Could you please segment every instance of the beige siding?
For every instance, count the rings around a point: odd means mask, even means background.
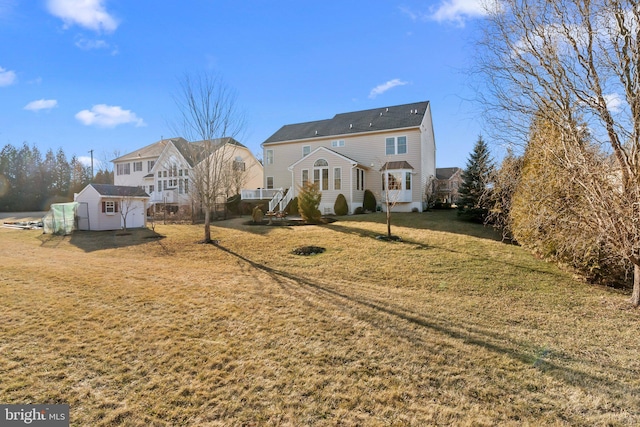
[[[376,195],[376,199],[380,202],[382,190],[380,170],[386,162],[399,161],[407,161],[414,169],[414,177],[412,191],[414,201],[421,202],[423,189],[420,184],[423,179],[421,169],[425,163],[422,158],[423,152],[429,141],[418,128],[382,132],[351,135],[326,138],[316,138],[309,140],[269,144],[263,146],[265,161],[267,157],[266,150],[274,150],[273,163],[264,165],[265,185],[267,176],[274,176],[274,188],[291,188],[292,177],[288,167],[302,158],[302,146],[309,145],[311,152],[320,147],[324,147],[350,158],[367,168],[365,172],[365,188],[370,190]],[[362,194],[355,195],[355,172],[351,170],[343,169],[344,188],[343,192],[350,203],[350,212],[354,201],[362,205]],[[386,155],[385,150],[386,137],[407,136],[407,153],[399,155]],[[347,177],[349,185],[353,184],[354,190],[353,200],[350,200],[346,193]],[[332,140],[345,140],[344,147],[332,147]],[[300,173],[295,173],[296,185],[300,184]]]

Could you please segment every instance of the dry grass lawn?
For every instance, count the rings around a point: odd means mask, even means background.
[[[243,225],[247,217],[218,223],[211,229],[220,246],[196,244],[202,234],[202,226],[157,224],[158,239],[150,230],[135,230],[131,235],[79,232],[70,237],[43,236],[40,231],[0,230],[0,403],[69,403],[73,426],[315,426],[334,425],[355,426],[632,425],[640,423],[640,311],[629,308],[626,293],[583,284],[553,265],[537,260],[520,248],[498,242],[489,229],[460,222],[448,211],[420,214],[395,214],[393,231],[405,242],[384,242],[373,238],[385,230],[383,214],[355,216],[322,226],[276,227]],[[306,257],[291,254],[292,249],[306,245],[323,246],[325,253]]]

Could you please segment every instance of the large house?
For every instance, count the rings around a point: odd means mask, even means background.
[[[435,141],[431,116],[430,103],[425,101],[409,104],[338,114],[331,119],[285,125],[263,142],[264,176],[264,187],[276,194],[269,206],[270,210],[283,209],[305,183],[310,182],[317,184],[322,194],[320,209],[323,214],[333,214],[335,199],[342,193],[346,198],[350,213],[363,204],[365,190],[373,191],[381,210],[385,209],[387,197],[393,206],[392,211],[423,210],[426,206],[427,194],[436,175],[435,160]]]
[[[114,185],[140,187],[150,195],[150,206],[155,206],[156,210],[163,209],[174,211],[181,209],[188,211],[198,203],[193,196],[194,168],[200,167],[207,159],[204,141],[189,142],[181,137],[161,140],[114,159]],[[235,182],[230,182],[223,185],[227,192],[221,195],[222,199],[238,194],[242,187],[261,187],[263,180],[262,165],[246,146],[232,138],[222,138],[211,141],[217,154],[209,154],[208,160],[213,156],[219,157],[231,172],[227,175],[234,175]]]
[[[436,189],[436,200],[442,203],[454,204],[457,203],[459,196],[459,188],[463,181],[463,170],[458,167],[448,167],[444,168],[437,168],[436,171],[437,184]]]

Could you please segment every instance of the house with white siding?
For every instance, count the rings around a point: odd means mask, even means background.
[[[363,204],[365,190],[371,190],[376,197],[379,206],[384,210],[387,198],[393,202],[393,211],[423,210],[426,206],[426,194],[436,174],[435,161],[435,141],[429,101],[338,114],[330,119],[287,125],[282,127],[262,143],[264,164],[264,187],[274,195],[268,210],[282,210],[306,182],[316,183],[322,193],[320,209],[323,214],[332,214],[335,201],[339,194],[344,194],[351,214]],[[251,198],[251,194],[243,192],[243,198]]]
[[[140,187],[150,194],[150,207],[175,211],[181,209],[190,210],[197,202],[193,196],[193,170],[204,158],[203,141],[189,142],[182,138],[164,139],[114,159],[114,184],[119,185]],[[262,166],[246,146],[232,138],[221,138],[212,141],[218,153],[222,152],[219,158],[228,165],[232,175],[237,179],[239,186],[261,187],[263,180]],[[233,190],[234,185],[231,183],[223,187]],[[235,194],[220,195],[229,197]]]

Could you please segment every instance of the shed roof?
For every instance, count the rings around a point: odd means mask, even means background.
[[[105,196],[128,197],[150,197],[144,190],[138,187],[124,186],[120,186],[108,184],[90,184],[100,195]]]

